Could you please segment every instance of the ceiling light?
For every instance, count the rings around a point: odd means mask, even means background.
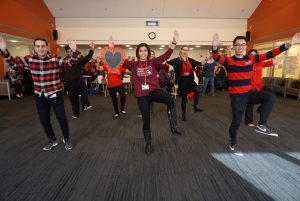
[[[130,47],[128,49],[132,50],[134,48]]]
[[[201,46],[199,45],[194,46],[197,48],[198,48]]]
[[[130,45],[125,45],[126,47],[130,47]]]
[[[162,50],[165,48],[161,47],[158,49]]]
[[[103,48],[101,47],[96,48],[99,49],[99,50]]]
[[[193,50],[195,48],[189,48],[189,50]]]
[[[160,47],[165,47],[165,45],[161,45]]]
[[[10,42],[17,43],[19,41],[15,40],[9,40]]]
[[[62,45],[58,45],[61,47],[65,47],[65,45],[61,44]]]

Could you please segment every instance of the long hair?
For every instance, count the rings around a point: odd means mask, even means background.
[[[183,60],[183,56],[181,50],[186,47],[189,48],[187,45],[183,45],[180,47],[179,58],[181,60]]]
[[[149,45],[145,43],[141,43],[137,46],[136,51],[136,56],[138,59],[139,60],[140,60],[139,51],[141,47],[146,47],[148,55],[147,53],[147,60],[151,59],[150,58],[151,53]]]

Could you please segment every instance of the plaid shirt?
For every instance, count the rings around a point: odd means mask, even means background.
[[[61,68],[74,65],[77,61],[77,53],[73,53],[72,57],[68,59],[62,59],[55,55],[48,54],[45,58],[41,59],[36,55],[28,55],[23,58],[17,57],[13,58],[8,51],[4,55],[4,59],[8,64],[10,68],[20,67],[27,68],[31,71],[32,78],[34,83],[34,93],[40,96],[44,94],[45,98],[50,96],[57,92],[62,90],[62,85],[60,80],[61,72]]]

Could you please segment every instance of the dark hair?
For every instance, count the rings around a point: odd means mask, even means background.
[[[39,41],[43,41],[47,44],[45,45],[48,46],[48,43],[46,39],[38,37],[39,38],[35,38],[33,43],[35,46],[35,42],[39,40]]]
[[[65,48],[66,53],[69,49],[71,49],[69,45],[66,45]]]
[[[233,41],[233,45],[235,45],[235,42],[240,39],[242,39],[246,41],[247,41],[245,36],[236,36],[234,40]]]
[[[258,54],[258,51],[255,49],[251,49],[248,51],[248,55],[250,55],[251,52],[256,52],[254,53]]]
[[[136,51],[136,56],[139,60],[140,59],[139,54],[139,49],[142,47],[146,47],[148,53],[147,58],[147,60],[149,60],[151,53],[149,45],[145,43],[141,43],[137,46]]]

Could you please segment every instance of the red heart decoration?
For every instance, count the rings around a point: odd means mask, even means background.
[[[122,66],[125,61],[126,57],[126,55],[123,49],[118,47],[111,48],[107,47],[106,47],[101,50],[101,58],[103,65],[109,69],[114,70],[118,69],[118,68],[122,67]]]

